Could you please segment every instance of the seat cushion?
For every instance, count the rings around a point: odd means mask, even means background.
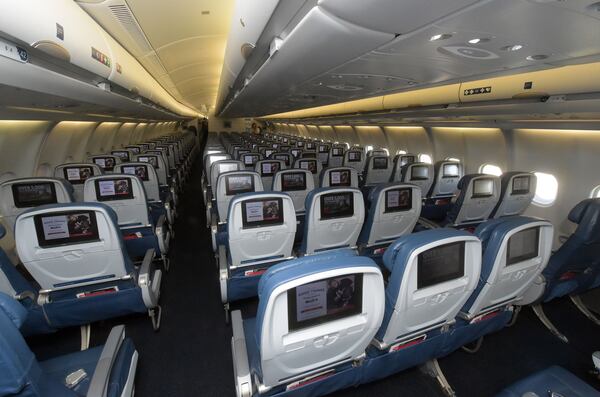
[[[553,366],[536,373],[510,386],[497,395],[497,397],[521,397],[526,393],[532,392],[540,396],[547,396],[553,394],[571,397],[585,397],[600,396],[600,392],[596,390],[586,383],[568,371],[558,366]]]

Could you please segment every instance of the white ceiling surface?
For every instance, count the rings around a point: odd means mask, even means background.
[[[235,0],[76,0],[92,17],[133,55],[157,80],[168,91],[179,101],[201,112],[207,112],[215,103],[232,12]]]
[[[286,37],[280,50],[253,73],[249,82],[223,111],[226,116],[258,116],[408,90],[446,82],[560,66],[567,64],[584,63],[600,59],[600,3],[594,4],[596,0],[374,0],[368,1],[320,0],[315,8],[305,15],[294,31]],[[430,41],[431,36],[451,33],[450,39]],[[472,44],[467,41],[481,37],[490,41]],[[523,47],[516,51],[507,51],[502,48],[516,45]],[[531,60],[526,57],[543,54],[545,59]]]

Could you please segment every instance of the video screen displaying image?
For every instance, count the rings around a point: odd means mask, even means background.
[[[415,166],[411,168],[411,180],[427,180],[429,177],[429,170],[427,166]]]
[[[373,160],[373,168],[374,170],[383,169],[387,169],[388,167],[388,158],[386,157],[374,157]]]
[[[472,197],[488,197],[493,195],[494,189],[494,183],[492,179],[478,179],[473,182],[473,193]]]
[[[303,152],[301,156],[303,158],[316,158],[317,156],[316,152],[312,151],[305,151],[307,152]]]
[[[348,317],[362,313],[363,293],[363,274],[348,274],[317,281],[299,286],[288,290],[288,331],[294,331]]]
[[[298,149],[293,149],[289,152],[296,158],[300,156],[298,155],[300,155],[302,151]]]
[[[329,176],[329,185],[332,187],[342,187],[351,186],[351,170],[340,170],[338,171],[330,171]]]
[[[104,170],[108,171],[112,171],[117,163],[113,157],[96,157],[92,159],[94,163]]]
[[[343,149],[341,148],[333,148],[332,151],[332,156],[338,157],[343,155]]]
[[[232,195],[250,192],[254,192],[254,179],[252,175],[230,175],[225,176],[226,180],[226,195]]]
[[[357,151],[352,151],[348,153],[348,161],[353,162],[357,162],[361,161],[361,157],[362,153]]]
[[[127,146],[126,148],[133,152],[135,154],[139,154],[140,152],[140,148],[135,146]]]
[[[17,183],[12,185],[12,191],[15,207],[20,208],[25,208],[57,203],[56,191],[54,183],[50,182],[38,182],[36,183]]]
[[[307,161],[300,161],[300,168],[303,169],[309,170],[312,174],[316,174],[318,169],[316,160],[309,160]]]
[[[74,185],[86,183],[84,182],[93,175],[93,168],[85,166],[86,167],[65,167],[63,170],[64,178]]]
[[[302,172],[291,172],[282,174],[282,191],[298,191],[306,189],[306,174]]]
[[[276,225],[283,224],[284,220],[283,209],[283,202],[281,198],[271,198],[273,199],[250,200],[242,202],[242,213],[243,227],[248,228],[259,227],[269,225]]]
[[[120,158],[123,162],[127,162],[130,161],[130,155],[128,151],[112,151],[111,154]]]
[[[288,143],[288,138],[283,138],[283,142],[286,143]]]
[[[273,149],[277,149],[279,148],[279,144],[278,143],[274,143],[271,145]]]
[[[120,200],[133,199],[133,188],[131,184],[131,180],[128,178],[116,178],[112,179],[95,180],[96,190],[96,196],[98,201],[105,201]]]
[[[313,150],[315,148],[315,144],[311,142],[310,142],[306,144],[306,149]]]
[[[149,181],[149,176],[148,167],[144,165],[138,165],[134,166],[126,166],[122,167],[123,173],[126,174],[134,175],[138,177],[144,181]]]
[[[304,142],[302,141],[298,141],[296,144],[296,146],[302,148],[300,147],[304,147]]]
[[[320,210],[321,220],[349,217],[354,216],[354,194],[351,192],[345,192],[341,193],[337,193],[323,194],[320,198]]]
[[[443,167],[443,178],[450,178],[459,177],[459,168],[458,164],[444,164]]]
[[[530,191],[530,176],[521,176],[519,177],[515,177],[512,182],[512,190],[511,194],[513,195],[524,194],[528,194]]]
[[[418,255],[417,288],[421,289],[459,278],[464,275],[464,260],[465,242],[456,242],[433,248]]]
[[[259,156],[257,155],[247,155],[245,156],[244,157],[244,164],[247,165],[254,165],[258,160],[259,162]]]
[[[43,215],[35,215],[34,222],[39,246],[43,248],[68,244],[75,244],[99,240],[99,235],[96,220],[96,215],[94,211],[72,211],[68,212]]]
[[[270,149],[266,149],[265,152],[265,157],[267,157],[271,156],[272,153],[274,153],[274,150]]]
[[[280,163],[276,161],[272,161],[274,162],[263,162],[261,165],[261,176],[273,176],[274,174],[280,170]]]
[[[318,152],[321,153],[328,153],[329,151],[329,147],[326,145],[319,145]]]
[[[539,253],[539,243],[540,227],[530,228],[516,233],[512,236],[509,239],[507,247],[507,265],[513,265],[537,257]]]
[[[276,155],[275,154],[274,159],[284,161],[286,165],[287,166],[291,165],[290,164],[289,156],[285,155],[281,154],[283,155]]]
[[[158,157],[156,156],[141,156],[136,159],[140,162],[145,162],[150,164],[156,169],[160,168],[159,167],[158,162]]]
[[[415,161],[415,157],[413,156],[401,156],[400,159],[401,166],[405,166],[405,165],[414,163]]]
[[[385,192],[385,213],[407,211],[412,209],[412,188],[400,188],[398,189],[389,190]]]
[[[223,163],[225,164],[220,164],[218,165],[219,169],[219,173],[223,173],[233,171],[238,171],[239,169],[238,164],[236,163]]]

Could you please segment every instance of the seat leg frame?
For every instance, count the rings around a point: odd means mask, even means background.
[[[446,378],[441,368],[437,359],[432,359],[423,364],[420,368],[421,372],[422,372],[431,377],[435,378],[443,392],[446,396],[451,397],[455,397],[456,393],[455,392]]]
[[[559,331],[557,327],[550,320],[545,313],[541,304],[536,304],[531,306],[533,310],[536,315],[547,329],[564,343],[570,343],[567,337]]]
[[[159,305],[154,308],[148,310],[148,314],[151,320],[153,329],[154,331],[158,331],[160,328],[162,316],[162,307]]]
[[[84,351],[88,349],[90,345],[91,331],[91,324],[88,324],[80,326],[81,338],[81,351]]]

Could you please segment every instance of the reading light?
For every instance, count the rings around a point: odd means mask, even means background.
[[[448,39],[448,38],[452,37],[452,34],[445,33],[443,34],[439,34],[435,35],[430,38],[430,41],[435,41]]]
[[[469,39],[468,43],[473,44],[477,44],[489,42],[492,39],[488,38],[474,38],[470,40]]]
[[[501,50],[508,51],[517,51],[523,48],[523,45],[517,44],[515,45],[511,45],[502,47]]]

